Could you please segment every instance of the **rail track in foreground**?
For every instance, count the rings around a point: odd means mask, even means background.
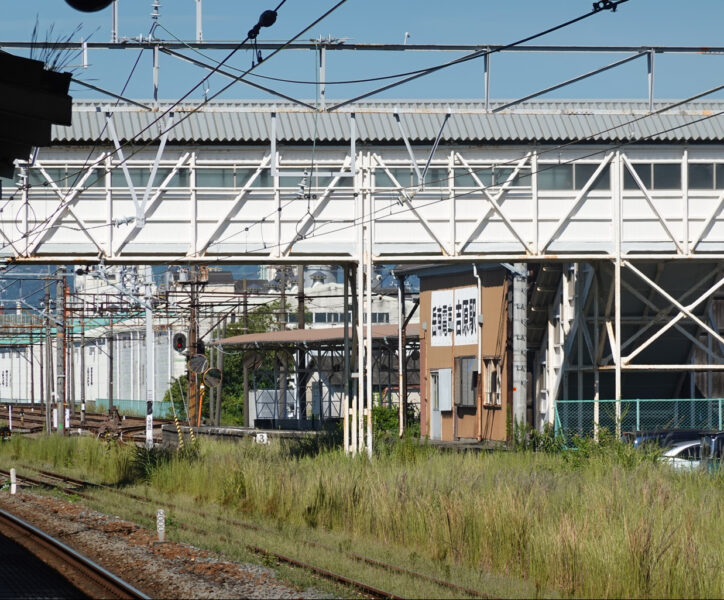
[[[19,543],[38,558],[60,573],[82,592],[92,597],[127,599],[149,599],[149,597],[98,564],[29,523],[4,510],[0,510],[0,533]]]
[[[330,581],[349,587],[366,596],[373,598],[403,598],[397,595],[323,568],[256,545],[241,542],[248,551],[274,561],[305,570]],[[32,485],[49,487],[57,489],[68,495],[73,495],[92,500],[91,496],[83,492],[84,489],[102,489],[146,505],[152,504],[147,498],[106,485],[99,484],[36,468],[29,465],[22,466],[42,476],[40,478],[17,474],[18,481],[24,480]],[[303,539],[304,544],[311,547],[340,553],[353,560],[374,568],[422,580],[439,587],[448,593],[453,592],[464,597],[479,598],[490,598],[489,594],[382,561]],[[261,532],[273,533],[258,525],[221,517],[217,517],[217,521],[228,525]],[[153,503],[173,509],[179,512],[183,511],[200,516],[209,517],[208,513],[178,506],[169,502],[157,500]],[[179,522],[175,526],[190,533],[207,534],[205,530]],[[238,544],[240,540],[221,535],[220,539],[227,542]],[[8,471],[0,469],[0,473],[9,475]],[[148,515],[134,510],[137,514]]]

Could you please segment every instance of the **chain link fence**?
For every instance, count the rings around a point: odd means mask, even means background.
[[[717,399],[633,399],[621,400],[621,432],[635,432],[668,429],[722,430],[724,398]],[[597,403],[599,428],[605,428],[610,432],[616,432],[616,400],[591,400],[558,400],[556,404],[555,425],[556,432],[566,436],[575,435],[592,437],[594,430],[594,416]]]

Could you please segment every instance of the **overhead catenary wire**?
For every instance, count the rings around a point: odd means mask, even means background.
[[[511,43],[496,48],[477,51],[467,55],[429,68],[411,71],[398,81],[390,83],[381,87],[336,104],[328,109],[329,113],[344,106],[358,101],[438,71],[482,57],[492,55],[544,36],[589,18],[604,10],[615,12],[617,7],[628,0],[604,0],[593,3],[593,9],[589,12]]]
[[[326,109],[330,112],[343,106],[433,72],[492,53],[503,51],[569,26],[592,16],[604,10],[611,10],[615,12],[617,6],[629,0],[602,0],[593,3],[593,9],[587,13],[517,41],[489,50],[482,50],[451,61],[423,69],[402,73],[398,76],[410,76],[405,79]],[[164,111],[150,123],[121,145],[122,149],[158,122],[225,65],[228,60],[250,39],[248,35],[246,39],[238,45],[223,59],[210,68],[210,72],[188,92]],[[124,163],[141,150],[194,114],[209,102],[231,87],[236,81],[242,79],[261,63],[254,63],[251,68],[245,71],[235,80],[228,84],[186,113],[169,127],[163,130],[156,136],[124,159]],[[341,0],[303,30],[276,49],[267,57],[265,61],[284,49],[319,22],[338,9],[347,0]],[[275,10],[279,9],[287,0],[282,0]]]
[[[605,3],[601,5],[595,1],[593,10],[586,14],[524,39],[524,40],[489,49],[478,50],[469,55],[440,64],[418,69],[376,76],[354,79],[325,81],[325,85],[349,85],[396,79],[416,75],[423,75],[436,70],[485,56],[493,53],[502,52],[577,22],[604,10],[615,10],[619,3]],[[319,81],[284,78],[252,73],[251,77],[284,83],[317,86]],[[190,44],[185,42],[166,28],[162,27],[177,42],[184,45],[190,50],[212,62],[217,62],[214,58]],[[232,66],[226,67],[237,72],[242,72],[242,70]],[[625,2],[629,0],[621,0]]]
[[[173,111],[173,109],[186,99],[216,72],[242,47],[251,39],[250,35],[258,35],[262,19],[268,12],[273,12],[276,16],[276,12],[285,4],[287,0],[281,0],[277,6],[273,11],[265,11],[257,24],[249,32],[245,38],[234,48],[230,51],[224,59],[218,63],[218,65],[202,78],[200,82],[195,85],[177,100],[168,107],[167,107],[147,125],[121,144],[120,148],[114,150],[111,154],[117,153],[133,141],[160,121],[166,116]],[[166,131],[162,131],[152,139],[127,157],[123,162],[127,162],[130,158],[162,136]],[[58,180],[53,182],[65,181],[76,175],[76,183],[79,176],[88,167],[87,163],[83,168]],[[225,90],[225,88],[212,97],[204,99],[196,108],[196,110],[202,107]],[[171,126],[173,127],[182,122],[196,111],[192,111]],[[157,26],[157,21],[153,22],[149,35],[153,35],[153,32]],[[143,48],[140,52],[132,71],[131,76],[137,65],[143,50]],[[10,199],[16,194],[24,188],[20,187],[14,193]],[[119,95],[123,94],[130,78]],[[94,162],[90,167],[96,167],[98,163]],[[106,125],[103,129],[102,135],[105,130]]]
[[[162,111],[145,126],[122,142],[119,148],[109,152],[111,156],[126,148],[141,135],[158,123],[212,76],[219,71],[230,58],[250,40],[248,33],[246,38],[235,47],[225,58],[220,61],[195,85],[187,92]],[[236,82],[257,67],[260,63],[255,63],[239,77],[188,110],[179,118],[166,128],[162,129],[149,140],[134,150],[113,168],[117,168],[129,160],[196,113],[210,102],[233,86]],[[338,0],[337,3],[279,47],[270,53],[264,60],[265,62],[286,48],[302,35],[347,2],[347,0]],[[79,175],[79,171],[52,182],[66,180],[73,175]],[[287,0],[281,0],[274,12],[281,8]],[[13,196],[24,188],[20,187],[14,192]],[[90,182],[87,187],[95,183],[97,179]],[[96,162],[90,167],[97,167]],[[61,205],[58,210],[62,209]]]
[[[154,138],[132,152],[121,161],[115,168],[127,163],[132,157],[136,155],[173,128],[177,126],[199,110],[209,102],[224,92],[237,82],[234,80],[209,97],[204,99],[202,103],[198,105],[192,110],[184,114],[181,118],[174,121],[171,126],[157,134]],[[280,52],[313,27],[342,6],[348,0],[338,0],[331,8],[326,11],[319,17],[315,19],[285,43],[271,53],[266,59],[267,60]],[[167,109],[165,113],[154,120],[146,127],[127,140],[117,149],[110,153],[111,156],[116,153],[125,146],[129,144],[149,128],[159,121],[171,109]],[[67,197],[65,202],[61,201],[56,209],[46,218],[44,222],[39,222],[30,233],[34,233],[45,223],[53,218],[66,207]],[[180,99],[175,102],[173,106],[176,106],[202,84],[210,78],[217,70],[212,69],[199,83]],[[230,53],[225,60],[227,60],[250,38],[248,33],[247,38]],[[15,195],[25,188],[19,187],[11,196],[4,205],[6,206],[13,199]],[[286,0],[281,0],[274,12],[275,12],[285,4]],[[76,171],[76,181],[84,169]],[[246,73],[250,72],[260,63],[255,63]],[[86,188],[96,181],[100,180],[100,177],[89,184]],[[224,60],[218,66],[219,69],[224,64]],[[97,163],[92,163],[91,168],[96,167]],[[64,180],[68,179],[71,176],[67,174]],[[260,22],[266,13],[263,13]],[[254,32],[254,27],[249,33]]]

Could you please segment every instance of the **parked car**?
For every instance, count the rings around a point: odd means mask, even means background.
[[[700,440],[688,441],[677,444],[665,451],[661,458],[662,462],[668,464],[675,469],[685,471],[692,471],[700,468],[702,455],[702,445]]]
[[[683,429],[668,429],[664,430],[658,430],[624,433],[623,438],[632,443],[635,447],[639,447],[645,443],[655,443],[662,447],[669,447],[686,442],[700,441],[702,434],[701,430]]]

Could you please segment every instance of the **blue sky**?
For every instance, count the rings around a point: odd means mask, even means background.
[[[409,31],[411,43],[505,44],[590,11],[591,0],[453,0],[446,2],[426,0],[349,0],[341,8],[301,39],[330,35],[355,42],[399,43]],[[720,28],[724,20],[724,0],[630,0],[619,7],[616,13],[605,12],[534,42],[539,44],[666,45],[711,47],[724,44]],[[624,57],[620,54],[586,55],[518,54],[492,57],[492,98],[516,98]],[[82,23],[82,33],[95,41],[107,41],[110,35],[110,9],[91,14],[76,12],[61,0],[32,0],[24,2],[1,0],[4,5],[0,29],[0,41],[28,41],[38,14],[42,38],[52,23],[55,37],[69,33]],[[656,56],[656,97],[681,98],[721,83],[723,57],[707,55],[679,56],[663,55]],[[405,71],[446,61],[460,54],[423,52],[389,53],[328,53],[328,79],[351,79]],[[385,93],[381,98],[479,98],[483,94],[481,59],[424,78]],[[276,2],[255,0],[204,0],[204,36],[206,40],[241,40],[263,10],[273,7]],[[643,98],[647,95],[646,61],[639,59],[625,66],[553,93],[550,97]],[[119,93],[138,54],[134,51],[91,51],[90,68],[76,71],[76,77]],[[265,41],[285,41],[334,4],[334,0],[287,0],[274,27],[264,30],[259,38]],[[189,40],[195,36],[195,0],[163,0],[159,36],[169,40],[172,35]],[[161,62],[160,97],[175,100],[203,77],[203,70],[164,56]],[[272,77],[315,79],[316,53],[296,51],[273,57],[256,72]],[[149,33],[152,0],[120,0],[120,35],[131,37]],[[151,97],[151,55],[145,52],[125,94],[138,98]],[[346,98],[373,88],[375,84],[329,87],[327,97]],[[271,87],[300,98],[315,98],[315,87],[271,83]],[[223,98],[263,98],[269,96],[237,83]],[[228,64],[244,70],[251,65],[252,53],[243,49]],[[212,94],[228,81],[214,75],[208,87]],[[78,98],[94,96],[76,85],[71,93]],[[201,98],[201,88],[191,98]],[[224,52],[212,55],[219,60]]]

